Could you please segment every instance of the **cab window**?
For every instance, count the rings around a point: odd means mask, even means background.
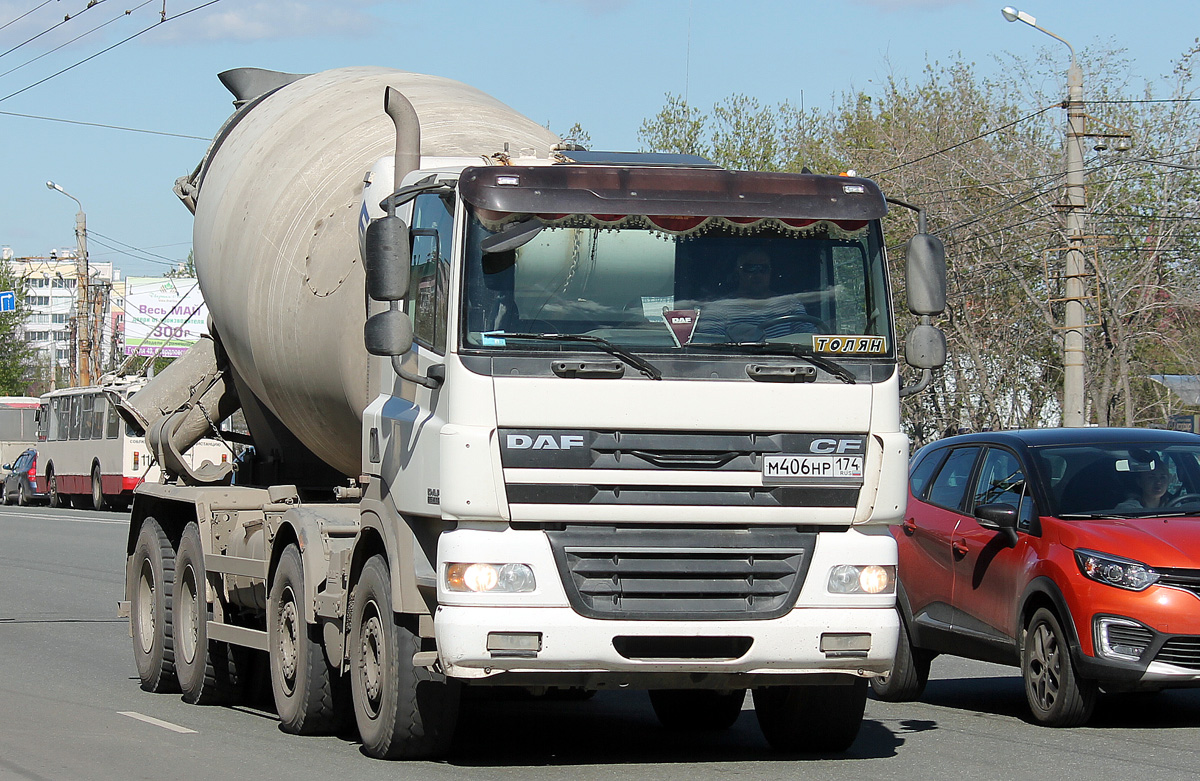
[[[410,231],[412,245],[411,274],[408,295],[408,311],[413,319],[414,335],[417,342],[439,353],[445,353],[450,253],[453,246],[453,213],[449,202],[439,194],[428,193],[417,196],[414,201],[412,224]]]

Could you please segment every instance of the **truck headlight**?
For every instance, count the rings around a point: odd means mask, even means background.
[[[893,593],[895,589],[895,565],[840,565],[831,569],[826,589],[831,593],[844,594],[876,594]]]
[[[1082,574],[1095,581],[1120,588],[1136,591],[1143,591],[1159,579],[1159,574],[1143,563],[1108,554],[1078,548],[1075,552],[1076,560]]]
[[[477,563],[450,563],[446,565],[445,582],[447,590],[455,592],[477,592],[510,593],[533,592],[537,586],[531,566],[524,564],[509,563],[503,564]]]

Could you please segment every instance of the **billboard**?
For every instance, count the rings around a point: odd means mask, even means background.
[[[124,338],[124,353],[142,356],[160,355],[166,357],[179,357],[203,334],[207,334],[207,310],[195,278],[163,277],[130,277],[126,279]]]

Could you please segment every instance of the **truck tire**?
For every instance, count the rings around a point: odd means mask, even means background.
[[[831,754],[843,752],[851,746],[859,731],[864,712],[868,685],[866,679],[856,678],[848,685],[821,685],[769,687],[756,689],[753,696],[756,716],[765,737],[772,748],[779,752]]]
[[[150,692],[164,692],[177,691],[178,682],[175,674],[172,617],[172,599],[175,563],[175,548],[159,523],[152,516],[147,516],[142,523],[130,564],[133,580],[131,599],[131,617],[134,652],[141,688]]]
[[[173,590],[174,608],[174,652],[176,675],[185,702],[203,705],[225,703],[236,699],[236,677],[231,650],[227,643],[207,640],[207,623],[212,614],[207,597],[207,579],[199,530],[196,522],[189,522],[185,528],[176,553]]]
[[[415,759],[440,757],[448,751],[457,719],[460,687],[456,681],[439,682],[419,676],[410,659],[421,649],[420,638],[399,620],[392,607],[389,569],[384,557],[377,555],[368,560],[354,589],[350,647],[353,702],[356,722],[365,754],[378,759]]]
[[[888,674],[874,676],[870,681],[870,686],[876,698],[882,701],[893,702],[904,702],[916,700],[920,698],[927,683],[933,656],[930,652],[913,647],[907,625],[901,615],[899,638],[895,661],[892,669]]]
[[[93,464],[91,475],[91,505],[93,510],[100,511],[107,509],[107,502],[103,490],[101,469],[99,463]]]
[[[297,546],[291,543],[283,551],[272,583],[268,600],[268,641],[270,652],[270,680],[275,705],[283,731],[294,734],[319,734],[336,732],[340,726],[340,716],[344,711],[340,672],[330,667],[314,626],[307,624],[304,615],[304,576],[302,558]]]
[[[725,730],[732,726],[740,715],[745,698],[745,690],[722,691],[699,689],[681,689],[677,690],[652,690],[648,692],[652,706],[660,724],[667,729],[683,731],[702,730]]]

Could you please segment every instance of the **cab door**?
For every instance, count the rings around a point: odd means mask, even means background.
[[[391,496],[397,510],[404,514],[440,516],[439,435],[448,417],[448,400],[440,385],[433,382],[434,387],[393,376],[394,384],[390,397],[385,400],[379,413],[384,443],[382,472],[390,476]],[[444,363],[447,349],[451,251],[454,245],[454,196],[435,192],[418,195],[413,201],[410,232],[411,242],[411,274],[405,309],[413,320],[414,346],[402,359],[404,368],[409,374],[426,377]]]
[[[914,643],[926,647],[939,647],[945,643],[952,625],[952,607],[954,575],[951,547],[953,536],[962,516],[974,466],[980,450],[979,446],[964,446],[950,450],[930,482],[912,495],[898,538],[900,580],[911,610]]]
[[[1030,547],[1030,532],[1035,528],[1036,512],[1025,470],[1017,454],[1005,448],[991,445],[986,451],[975,479],[969,506],[972,514],[964,515],[952,540],[954,575],[954,632],[976,648],[973,655],[1007,663],[1013,662],[1016,645],[1016,601],[1024,587],[1027,567],[1034,554]],[[1014,547],[1005,533],[983,528],[973,514],[975,506],[1003,502],[1018,509],[1018,541]]]

